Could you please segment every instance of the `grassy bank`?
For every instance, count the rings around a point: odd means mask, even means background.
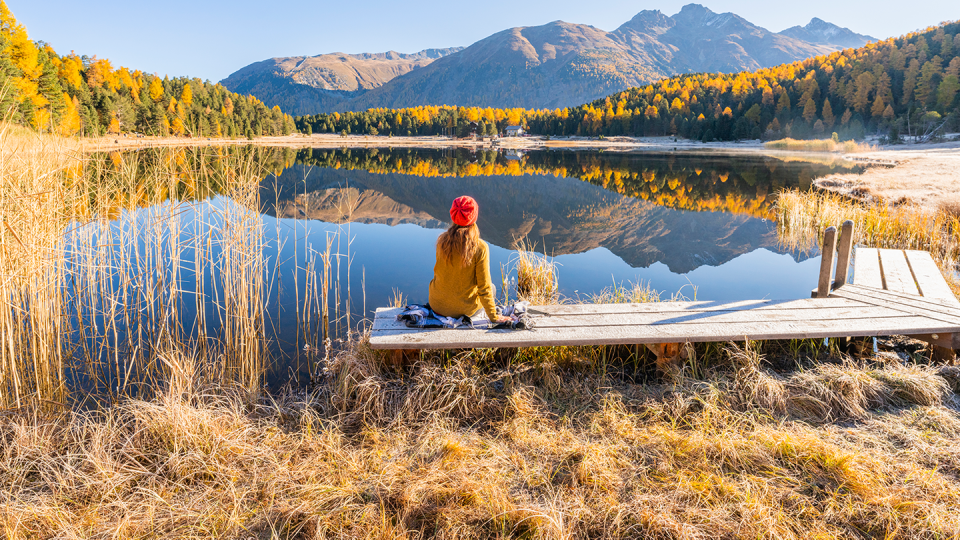
[[[388,371],[376,353],[359,344],[330,364],[330,385],[315,394],[272,398],[222,389],[171,391],[151,401],[128,400],[104,410],[46,415],[31,413],[0,416],[0,534],[7,538],[88,538],[97,536],[159,538],[944,538],[960,535],[960,456],[960,418],[957,411],[957,371],[887,358],[887,363],[844,360],[821,351],[816,367],[781,375],[771,369],[758,349],[730,346],[698,360],[699,377],[679,372],[669,381],[640,383],[585,349],[542,349],[519,353],[482,351],[453,355],[428,353],[405,372]]]

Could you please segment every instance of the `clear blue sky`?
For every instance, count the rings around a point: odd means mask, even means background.
[[[72,51],[111,59],[115,64],[171,76],[186,75],[217,81],[247,64],[272,57],[310,55],[331,52],[411,52],[434,47],[466,46],[497,31],[516,26],[533,26],[557,20],[593,25],[611,31],[643,9],[658,9],[671,16],[690,0],[646,0],[639,2],[616,0],[486,0],[466,2],[458,0],[299,0],[247,1],[176,0],[156,1],[128,0],[5,0],[14,14],[27,28],[31,39],[46,41],[62,54]],[[911,2],[884,0],[790,0],[784,1],[708,0],[699,2],[716,12],[733,12],[769,30],[777,31],[818,18],[879,38],[894,36],[960,17],[957,0],[919,0]]]

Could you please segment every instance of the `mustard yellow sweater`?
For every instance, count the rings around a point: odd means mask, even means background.
[[[468,266],[461,266],[458,260],[452,262],[445,260],[438,252],[434,272],[434,277],[429,286],[429,304],[436,313],[444,316],[455,317],[463,315],[472,316],[483,307],[490,321],[496,320],[494,289],[491,279],[489,264],[489,246],[482,240],[473,261]]]

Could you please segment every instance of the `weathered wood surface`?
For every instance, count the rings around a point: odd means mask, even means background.
[[[821,264],[816,298],[824,298],[828,297],[833,284],[833,279],[832,275],[835,260],[836,240],[837,231],[835,227],[828,227],[824,232],[824,241],[821,253]]]
[[[697,324],[762,323],[799,323],[812,318],[823,320],[843,321],[868,318],[897,318],[906,315],[916,315],[939,319],[948,317],[930,312],[912,313],[909,308],[897,309],[862,304],[856,307],[844,307],[840,308],[826,307],[814,311],[790,309],[788,305],[784,309],[774,310],[719,310],[703,311],[626,313],[622,314],[584,314],[573,316],[550,316],[530,317],[536,329],[588,327],[593,328],[628,326],[651,326]],[[404,331],[413,332],[422,330],[408,328],[401,322],[389,319],[378,319],[376,329],[380,331]],[[954,322],[960,327],[960,317],[942,322],[950,323]]]
[[[866,304],[904,310],[929,316],[954,321],[960,318],[960,307],[945,304],[934,299],[928,299],[894,291],[887,291],[853,285],[849,285],[833,292],[832,297],[843,298]]]
[[[954,307],[960,307],[960,302],[953,293],[930,254],[926,251],[879,249],[858,247],[855,252],[853,285],[857,285],[921,296],[928,300],[938,302]],[[881,258],[884,265],[881,270]]]
[[[883,285],[878,250],[874,248],[869,248],[857,247],[855,252],[854,267],[854,275],[853,284],[876,288],[877,289],[883,289]]]
[[[623,314],[651,312],[656,313],[683,313],[691,310],[707,311],[809,309],[820,309],[824,307],[823,300],[813,299],[781,300],[762,299],[764,300],[748,300],[729,302],[703,301],[648,303],[597,304],[566,304],[530,307],[528,311],[533,315],[549,315],[553,316],[595,314]],[[392,320],[401,310],[397,308],[379,308],[375,314],[376,319],[387,318]],[[855,307],[862,304],[856,301],[836,298],[830,300],[829,307]]]
[[[929,299],[947,300],[950,305],[960,307],[960,303],[953,293],[930,254],[926,251],[912,250],[906,250],[904,253],[920,290],[920,295]]]
[[[808,338],[878,336],[907,333],[912,334],[951,333],[960,329],[954,325],[919,317],[906,315],[898,318],[860,319],[845,320],[842,325],[832,320],[816,320],[786,323],[780,322],[763,323],[759,322],[718,324],[714,323],[701,323],[646,326],[642,325],[605,327],[540,328],[530,331],[486,330],[428,330],[420,331],[398,330],[373,331],[369,340],[373,349],[424,349],[599,345],[659,343],[708,342],[739,340],[801,339]]]
[[[852,253],[854,232],[854,223],[850,220],[846,220],[842,225],[838,244],[837,253],[836,273],[834,279],[833,288],[840,287],[848,283],[850,263]]]
[[[886,290],[901,292],[913,295],[920,295],[903,250],[882,249],[879,252],[880,262]]]
[[[704,342],[753,339],[792,339],[900,334],[950,334],[960,331],[960,312],[935,303],[931,308],[924,302],[910,302],[891,294],[887,295],[895,304],[875,305],[882,300],[862,301],[863,290],[850,285],[849,296],[810,300],[747,302],[720,304],[705,302],[678,302],[633,305],[637,311],[623,310],[626,305],[533,306],[530,311],[544,314],[534,318],[535,328],[531,330],[514,330],[445,329],[431,330],[408,329],[395,321],[396,309],[378,309],[370,339],[371,347],[379,349],[510,347]]]

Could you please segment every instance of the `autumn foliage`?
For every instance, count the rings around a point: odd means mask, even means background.
[[[5,119],[44,131],[68,135],[93,135],[129,133],[141,133],[149,135],[183,135],[196,137],[273,135],[290,133],[294,128],[293,118],[282,113],[278,107],[269,108],[253,96],[233,94],[221,86],[197,79],[160,77],[123,67],[115,68],[109,60],[71,54],[61,56],[48,44],[30,41],[26,30],[14,17],[4,2],[0,0],[0,89],[0,113]]]

